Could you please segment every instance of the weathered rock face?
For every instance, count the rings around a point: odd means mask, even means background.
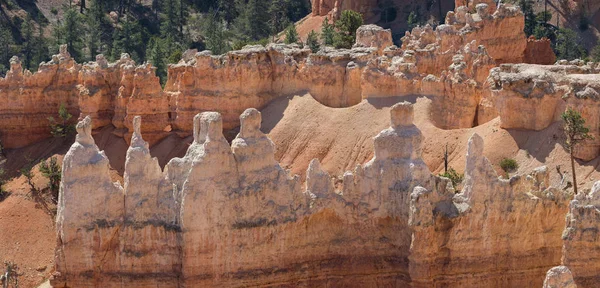
[[[577,286],[574,282],[572,274],[568,267],[564,266],[558,266],[554,267],[547,272],[546,278],[544,282],[543,288],[577,288]]]
[[[501,127],[507,129],[517,129],[540,130],[544,129],[554,122],[560,120],[560,115],[569,107],[581,113],[594,139],[587,140],[575,150],[576,157],[588,161],[600,155],[600,120],[597,112],[599,108],[600,75],[596,64],[588,63],[584,65],[583,61],[574,61],[570,63],[560,62],[564,64],[548,66],[521,64],[507,65],[492,69],[488,78],[489,92],[485,94],[482,102],[492,103],[493,109],[486,109],[487,114],[481,114],[480,122],[484,122],[497,116],[501,118]]]
[[[35,142],[50,136],[48,116],[57,118],[57,112],[62,102],[71,114],[78,115],[78,106],[76,85],[78,81],[78,73],[80,66],[73,61],[63,45],[60,50],[60,54],[54,55],[48,63],[40,63],[39,72],[32,74],[28,71],[23,72],[20,60],[16,57],[11,58],[11,68],[4,79],[0,78],[0,96],[4,100],[0,108],[2,132],[0,136],[3,147],[8,148],[21,147]]]
[[[562,192],[549,186],[549,174],[545,167],[536,169],[531,175],[513,177],[509,180],[499,179],[491,164],[483,155],[483,139],[476,134],[469,139],[464,187],[457,195],[447,181],[439,181],[431,188],[416,187],[412,192],[410,208],[412,212],[410,222],[413,232],[413,241],[410,259],[411,277],[414,287],[435,287],[439,286],[460,287],[541,287],[545,271],[560,262],[560,235],[562,231],[561,223],[567,209],[567,196]]]
[[[382,28],[376,25],[363,25],[358,28],[356,32],[356,41],[355,46],[362,47],[374,47],[378,49],[379,54],[382,54],[384,49],[394,45],[392,38],[391,30]]]
[[[551,46],[551,42],[548,38],[543,38],[538,40],[531,36],[527,39],[527,45],[525,51],[523,62],[526,63],[533,64],[550,65],[556,63],[556,56]]]
[[[564,242],[562,264],[568,267],[573,273],[573,277],[578,287],[598,287],[600,284],[600,276],[597,271],[600,271],[600,248],[598,244],[600,240],[599,228],[600,224],[600,182],[596,182],[589,194],[585,192],[577,194],[574,200],[570,202],[569,212],[566,218],[566,227],[563,234],[563,238]]]
[[[141,117],[134,117],[132,137],[125,168],[124,187],[110,182],[107,159],[91,139],[91,120],[88,116],[78,124],[78,137],[64,160],[57,225],[58,232],[56,270],[52,284],[56,287],[114,287],[132,284],[149,287],[207,287],[268,285],[370,287],[380,286],[427,287],[443,285],[450,287],[474,287],[541,286],[546,270],[558,264],[566,200],[560,192],[548,186],[548,172],[540,168],[529,176],[500,181],[482,152],[482,139],[475,135],[470,141],[464,190],[457,195],[447,179],[432,176],[421,158],[421,132],[413,123],[413,106],[405,101],[391,107],[391,126],[374,137],[375,156],[372,160],[346,173],[336,186],[316,159],[309,165],[305,186],[282,169],[274,159],[274,144],[260,131],[261,115],[256,109],[248,109],[240,115],[241,131],[229,147],[222,134],[223,117],[217,112],[204,112],[194,116],[194,141],[183,158],[172,159],[162,171],[148,151],[148,143],[141,138]]]

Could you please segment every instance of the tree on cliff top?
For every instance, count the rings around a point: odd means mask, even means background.
[[[351,10],[346,10],[342,12],[340,19],[336,21],[335,26],[337,30],[334,37],[334,46],[339,49],[340,48],[346,48],[348,49],[352,47],[356,39],[356,31],[363,23],[362,14]]]
[[[285,33],[286,37],[284,42],[287,44],[299,43],[299,36],[294,24],[290,24],[286,30]]]
[[[569,107],[561,116],[564,122],[564,130],[566,137],[565,145],[569,152],[571,161],[572,174],[572,178],[574,190],[574,194],[577,195],[577,186],[575,170],[574,159],[573,155],[575,146],[581,142],[587,139],[594,139],[589,133],[589,128],[585,127],[585,121],[579,112],[576,111]]]
[[[329,21],[327,17],[325,17],[324,22],[323,20],[321,35],[321,39],[324,45],[328,46],[333,45],[334,41],[334,37],[335,31],[333,25],[329,23]]]

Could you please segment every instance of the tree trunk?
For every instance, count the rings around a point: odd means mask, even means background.
[[[446,146],[444,156],[444,173],[446,174],[448,171],[448,144],[446,144]]]
[[[571,164],[572,172],[572,176],[574,191],[574,195],[577,195],[578,192],[577,187],[576,177],[575,170],[575,163],[573,153],[573,147],[570,147],[569,152],[570,152]]]
[[[86,5],[85,0],[81,0],[80,3],[80,14],[83,14],[83,12],[86,7],[85,7]]]

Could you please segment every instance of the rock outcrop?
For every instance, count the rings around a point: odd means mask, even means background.
[[[557,266],[550,269],[547,273],[543,288],[577,288],[577,286],[574,282],[572,274],[568,267],[564,266]]]
[[[448,182],[439,181],[431,188],[416,187],[411,195],[411,226],[414,231],[410,262],[412,287],[540,287],[545,271],[560,262],[562,222],[567,209],[568,195],[549,186],[549,174],[545,167],[536,169],[531,175],[500,179],[483,153],[483,139],[475,133],[469,140],[463,190],[456,194]]]
[[[525,63],[532,64],[550,65],[556,63],[556,56],[552,48],[550,39],[544,38],[538,40],[531,36],[527,39],[527,45],[525,50],[523,62]]]
[[[562,264],[568,267],[571,271],[578,287],[582,287],[586,288],[597,287],[600,285],[600,276],[597,271],[600,271],[600,248],[598,244],[600,241],[600,182],[596,182],[589,193],[584,192],[576,195],[574,200],[571,201],[568,213],[566,219],[566,226],[563,235],[564,242]]]
[[[88,116],[77,125],[78,137],[64,159],[57,224],[56,272],[52,284],[56,287],[113,287],[125,285],[172,287],[202,287],[284,285],[317,286],[328,285],[350,287],[394,286],[427,287],[442,285],[450,287],[469,287],[541,286],[546,270],[560,263],[561,239],[566,202],[562,193],[548,186],[547,170],[539,169],[529,176],[500,180],[482,153],[482,139],[476,135],[470,139],[465,188],[457,195],[448,179],[432,176],[421,158],[421,132],[413,123],[413,106],[405,101],[391,107],[391,126],[374,137],[375,154],[372,160],[346,173],[336,185],[315,159],[309,166],[305,185],[282,169],[273,157],[274,145],[260,130],[261,114],[256,109],[248,109],[240,115],[241,129],[230,148],[222,133],[223,117],[217,112],[202,112],[193,119],[194,140],[184,157],[171,159],[163,172],[148,152],[148,143],[141,138],[141,117],[133,117],[133,133],[125,167],[124,187],[109,180],[107,159],[91,139],[91,120]]]
[[[501,127],[507,129],[541,130],[560,120],[560,115],[569,107],[581,113],[594,139],[587,140],[576,148],[575,157],[588,161],[600,155],[600,121],[598,117],[600,85],[600,71],[597,64],[577,60],[570,63],[564,61],[557,65],[547,66],[523,64],[505,64],[491,70],[488,80],[489,89],[483,97],[481,106],[491,103],[485,110],[487,112],[478,114],[480,124],[498,116],[501,120]]]

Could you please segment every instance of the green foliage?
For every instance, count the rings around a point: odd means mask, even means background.
[[[51,134],[56,137],[66,137],[75,131],[74,126],[68,123],[72,116],[68,111],[66,107],[65,103],[61,103],[58,112],[58,116],[61,121],[56,121],[53,116],[48,118],[49,122],[50,122]]]
[[[552,16],[553,16],[551,12],[549,11],[543,11],[541,12],[540,12],[536,15],[535,20],[539,23],[546,23],[551,20]]]
[[[23,61],[23,65],[26,69],[30,69],[32,67],[33,61],[34,34],[35,27],[33,25],[33,20],[28,16],[22,24],[21,29],[23,38],[22,51],[22,55],[24,56]]]
[[[294,24],[290,24],[286,29],[285,34],[286,35],[285,42],[287,44],[298,43],[299,41],[299,36],[297,32],[296,28]]]
[[[213,54],[218,55],[222,54],[230,50],[228,39],[224,25],[222,22],[218,13],[211,11],[206,16],[201,25],[202,29],[205,33],[204,37],[206,38],[205,45],[206,43],[206,49],[210,50]]]
[[[462,182],[464,178],[464,174],[459,174],[455,169],[451,168],[450,167],[447,171],[447,172],[441,174],[438,176],[444,177],[450,179],[454,188],[458,188],[456,187]]]
[[[145,57],[145,47],[143,39],[142,29],[136,21],[130,21],[126,18],[124,18],[121,23],[121,28],[115,29],[113,33],[112,56],[113,60],[119,59],[122,53],[129,53],[130,57],[138,63],[142,61]]]
[[[418,15],[418,11],[411,11],[411,12],[408,16],[407,21],[408,29],[411,30],[420,24],[420,16]]]
[[[270,18],[269,22],[270,26],[271,32],[274,36],[285,28],[289,29],[290,22],[287,16],[287,8],[289,1],[285,0],[272,0],[269,10]]]
[[[320,47],[319,40],[318,42],[319,37],[318,33],[313,30],[311,30],[307,36],[306,45],[310,48],[313,53],[315,53],[319,51]]]
[[[30,160],[28,155],[24,158],[26,159],[28,163],[22,168],[18,171],[26,178],[27,182],[27,183],[30,187],[30,191],[35,192],[33,191],[38,191],[32,181],[34,176],[33,171],[33,161]]]
[[[332,24],[330,24],[328,19],[326,16],[323,22],[322,27],[321,37],[323,45],[330,46],[334,44],[334,40],[335,30]]]
[[[581,13],[579,19],[578,27],[580,31],[585,31],[589,28],[590,20],[586,17],[584,13]]]
[[[533,35],[535,29],[537,25],[536,18],[536,16],[533,9],[533,0],[519,0],[519,3],[518,3],[522,10],[525,18],[525,23],[524,32],[525,32],[527,36]]]
[[[18,55],[22,60],[24,68],[34,71],[40,62],[50,59],[50,55],[58,52],[59,45],[68,44],[68,51],[75,60],[80,63],[89,60],[94,60],[98,54],[103,54],[112,61],[119,59],[122,53],[128,53],[133,60],[140,64],[147,61],[157,64],[157,72],[163,84],[166,78],[166,63],[179,62],[178,58],[186,49],[195,48],[200,50],[209,49],[216,54],[222,54],[233,48],[239,48],[248,44],[266,44],[271,36],[279,35],[290,24],[303,18],[310,10],[310,1],[306,0],[164,0],[142,1],[121,0],[85,1],[81,0],[79,5],[70,5],[63,8],[52,7],[50,13],[54,21],[50,22],[39,12],[24,10],[9,15],[4,21],[0,21],[0,77],[10,68],[9,61],[13,55]],[[329,25],[326,44],[333,45],[334,26]],[[110,12],[116,12],[117,18],[113,19],[108,17]],[[4,3],[16,3],[15,1],[0,0]],[[19,5],[14,5],[14,9],[20,9]],[[189,23],[195,19],[200,19],[195,23]],[[64,13],[59,13],[59,9],[63,9]],[[44,38],[45,33],[49,39]]]
[[[64,20],[62,26],[60,27],[60,31],[64,36],[64,42],[61,44],[66,44],[68,45],[67,49],[70,54],[76,61],[81,62],[84,60],[83,57],[84,38],[83,37],[85,34],[83,29],[84,25],[83,26],[84,20],[80,13],[73,8],[69,8],[64,11]]]
[[[156,67],[156,74],[160,79],[161,85],[165,85],[167,76],[166,47],[165,41],[160,38],[156,37],[150,41],[148,56],[148,60]]]
[[[590,54],[591,60],[595,62],[600,62],[600,45],[596,45],[592,50]]]
[[[519,166],[516,160],[509,158],[503,158],[500,163],[500,166],[503,170],[504,171],[508,173],[509,172],[515,171]]]
[[[339,49],[340,48],[345,48],[350,49],[355,42],[356,38],[356,31],[363,23],[362,14],[351,10],[343,11],[339,20],[335,24],[336,30],[337,30],[334,36],[334,46]]]
[[[40,163],[39,170],[42,175],[49,180],[49,184],[48,188],[49,188],[52,194],[54,201],[57,202],[58,198],[59,191],[61,178],[61,168],[58,162],[56,157],[51,157],[50,160],[42,161]]]
[[[576,32],[570,29],[563,28],[558,31],[557,36],[555,48],[555,52],[558,59],[562,59],[571,60],[585,58],[586,56],[586,51],[580,43],[580,40]]]
[[[561,117],[564,122],[563,128],[566,136],[566,140],[565,143],[567,148],[571,149],[579,143],[587,139],[594,139],[589,133],[589,129],[585,125],[585,120],[580,113],[576,111],[569,107],[565,112],[561,114]]]
[[[237,32],[239,38],[248,42],[255,41],[268,37],[271,33],[270,27],[268,22],[270,18],[269,11],[269,6],[266,0],[248,0],[247,3],[240,1],[238,3],[238,11],[240,15],[235,21],[236,32]]]
[[[15,51],[15,44],[9,27],[0,22],[0,40],[1,38],[0,45],[0,75],[4,74],[9,70],[10,66],[9,62],[10,58],[14,55]]]
[[[561,114],[561,117],[564,123],[563,127],[566,138],[565,145],[569,152],[571,160],[572,176],[572,181],[574,189],[575,196],[578,192],[577,188],[576,173],[574,161],[574,149],[577,144],[588,139],[594,139],[589,133],[589,129],[585,125],[585,120],[580,113],[576,111],[569,107],[566,111]]]

